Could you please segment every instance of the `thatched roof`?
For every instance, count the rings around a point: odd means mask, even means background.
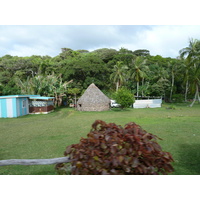
[[[109,108],[110,99],[93,83],[86,89],[86,90],[82,96],[80,98],[77,103],[77,106],[78,110],[93,111],[95,111],[108,110]]]

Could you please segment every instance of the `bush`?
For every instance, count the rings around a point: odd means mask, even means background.
[[[67,147],[64,153],[65,156],[69,156],[71,160],[71,174],[76,175],[126,175],[136,174],[134,175],[167,174],[173,172],[173,168],[170,163],[173,159],[170,153],[162,151],[161,147],[156,141],[158,137],[150,133],[148,133],[144,130],[138,125],[133,122],[126,124],[124,128],[113,123],[107,124],[103,121],[97,119],[92,126],[92,130],[88,133],[87,138],[82,138],[78,144],[74,144]],[[63,170],[64,164],[59,164],[55,167],[59,170]]]
[[[184,102],[184,98],[182,94],[174,94],[172,97],[172,101],[176,103],[179,103]]]
[[[128,90],[126,88],[122,88],[118,90],[115,95],[115,99],[117,103],[121,105],[120,107],[123,109],[132,106],[135,101],[133,94]]]

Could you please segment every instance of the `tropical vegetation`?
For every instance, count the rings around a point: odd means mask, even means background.
[[[109,96],[114,92],[119,90],[121,87],[125,87],[136,97],[149,97],[147,96],[161,97],[167,102],[184,102],[191,101],[191,106],[193,106],[195,101],[200,101],[199,93],[200,81],[200,41],[196,39],[190,39],[188,47],[182,48],[176,58],[165,58],[160,55],[152,56],[148,50],[144,49],[140,49],[133,51],[128,49],[122,48],[118,50],[106,48],[98,49],[90,52],[86,50],[73,50],[69,48],[62,48],[60,54],[54,57],[34,55],[29,57],[22,57],[7,55],[0,57],[0,95],[27,94],[36,94],[52,96],[56,97],[55,105],[60,106],[70,98],[77,99],[91,83],[95,83],[103,92]]]

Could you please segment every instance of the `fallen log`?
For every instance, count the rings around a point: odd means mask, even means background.
[[[44,159],[14,159],[4,160],[0,160],[0,166],[13,165],[46,165],[62,163],[67,163],[73,161],[71,160],[67,157],[58,157],[60,158]]]

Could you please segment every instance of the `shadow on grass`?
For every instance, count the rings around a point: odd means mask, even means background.
[[[178,161],[179,159],[179,165],[183,168],[186,173],[183,174],[187,174],[200,175],[200,144],[195,144],[191,145],[187,144],[184,144],[180,146],[180,151]]]

